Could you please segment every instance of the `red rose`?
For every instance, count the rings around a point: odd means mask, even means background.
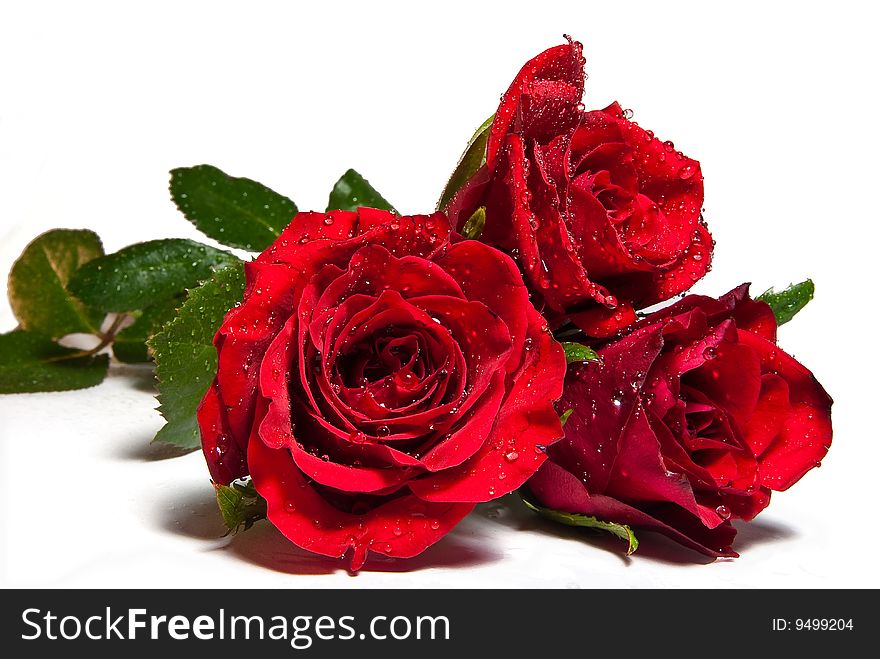
[[[658,531],[687,546],[711,556],[736,556],[730,548],[735,532],[730,519],[751,519],[769,504],[771,490],[787,490],[824,457],[831,443],[830,397],[807,369],[776,346],[776,320],[767,304],[749,299],[747,284],[718,299],[692,295],[642,320],[631,333],[598,350],[601,360],[570,368],[559,410],[574,409],[565,426],[566,438],[548,449],[550,459],[527,485],[536,499],[547,507]]]
[[[485,206],[485,227],[481,239],[512,254],[545,304],[548,317],[567,315],[592,336],[608,336],[635,320],[634,308],[646,307],[687,290],[709,270],[713,241],[701,218],[704,182],[699,164],[629,120],[616,102],[602,111],[585,111],[581,101],[584,89],[583,59],[579,42],[547,50],[526,64],[503,96],[490,130],[486,163],[454,197],[446,209],[454,225],[461,228],[477,208]]]
[[[243,303],[228,313],[214,340],[219,356],[218,373],[198,412],[203,448],[213,480],[224,484],[249,474],[258,493],[267,500],[267,518],[296,545],[320,554],[339,557],[352,547],[352,568],[359,569],[370,551],[396,557],[413,557],[443,536],[477,504],[517,489],[547,458],[536,446],[551,443],[563,435],[553,404],[561,392],[565,363],[561,347],[553,340],[542,317],[530,304],[527,290],[513,260],[489,246],[452,236],[445,215],[398,217],[382,210],[360,209],[356,212],[302,213],[256,261],[246,265],[247,283]]]

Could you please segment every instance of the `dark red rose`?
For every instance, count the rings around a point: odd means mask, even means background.
[[[228,313],[214,340],[220,358],[217,376],[198,410],[203,448],[213,480],[224,484],[249,474],[258,493],[266,499],[268,519],[296,545],[319,554],[341,556],[351,547],[353,569],[359,569],[370,551],[395,557],[413,557],[443,536],[479,502],[487,501],[519,488],[547,457],[536,446],[555,442],[563,433],[553,403],[561,393],[565,362],[562,350],[533,306],[514,261],[492,247],[452,235],[445,215],[399,217],[383,211],[362,208],[356,212],[302,213],[256,261],[246,264],[246,290],[242,304]]]
[[[608,336],[635,321],[634,310],[671,298],[688,289],[709,270],[713,246],[711,236],[702,221],[703,179],[699,164],[627,119],[617,102],[601,111],[585,111],[581,101],[585,85],[581,44],[574,42],[545,51],[525,65],[502,98],[489,134],[486,163],[455,196],[446,208],[452,222],[459,230],[477,208],[485,205],[486,221],[481,239],[515,256],[534,291],[543,299],[548,317],[568,316],[591,336]]]
[[[661,532],[684,545],[711,556],[736,556],[730,547],[736,531],[729,520],[750,520],[769,504],[771,491],[786,490],[823,459],[831,443],[830,397],[806,368],[776,345],[776,320],[767,304],[749,299],[747,284],[718,299],[692,295],[640,321],[634,331],[598,350],[602,360],[570,368],[558,410],[573,409],[565,427],[566,438],[548,449],[550,458],[527,486],[543,506]]]

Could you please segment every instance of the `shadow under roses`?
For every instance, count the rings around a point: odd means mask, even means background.
[[[741,551],[764,544],[791,540],[797,538],[798,534],[793,528],[781,523],[760,518],[749,522],[733,522],[738,531],[734,544],[734,549]]]
[[[259,521],[249,530],[224,538],[225,529],[209,485],[185,491],[176,490],[170,493],[158,504],[157,524],[168,532],[200,540],[224,542],[210,550],[228,552],[237,558],[261,567],[286,574],[305,575],[330,574],[348,570],[348,558],[334,559],[308,552],[294,545],[267,521]],[[493,562],[501,559],[501,553],[491,547],[491,538],[479,514],[475,513],[464,520],[449,534],[417,556],[409,559],[397,559],[371,555],[361,572],[409,572],[432,568],[475,566]]]
[[[135,390],[153,394],[157,392],[154,366],[150,363],[136,364],[132,364],[113,361],[108,372],[108,378],[122,380],[126,385]]]
[[[122,460],[153,462],[180,457],[193,451],[184,449],[166,443],[152,442],[156,432],[150,431],[145,434],[138,434],[115,444],[111,451],[112,457]],[[129,364],[112,362],[108,374],[108,379],[114,379],[123,382],[127,388],[155,395],[156,391],[155,371],[152,365],[146,364]]]
[[[606,551],[618,557],[624,565],[630,565],[635,561],[646,560],[675,565],[700,564],[706,565],[718,561],[738,561],[743,559],[714,559],[687,548],[658,533],[635,529],[640,544],[636,553],[631,556],[625,556],[625,543],[604,531],[566,526],[544,518],[528,510],[516,495],[509,495],[490,503],[478,505],[471,518],[478,517],[516,531],[534,531],[550,536],[578,541],[584,544],[584,560],[589,561],[589,552],[594,548]],[[765,544],[786,541],[796,538],[797,534],[791,527],[774,521],[758,519],[750,522],[734,522],[738,532],[732,548],[741,552],[753,547]]]
[[[296,547],[269,523],[260,522],[247,532],[235,535],[227,549],[238,557],[261,567],[289,574],[326,574],[348,570],[348,558],[334,559],[311,553]],[[449,568],[481,565],[499,560],[501,555],[486,545],[486,537],[474,528],[474,524],[466,519],[449,534],[417,556],[409,559],[392,558],[371,554],[360,572],[411,572],[433,568]]]
[[[182,449],[172,445],[152,442],[150,437],[143,437],[137,441],[120,447],[114,450],[114,457],[124,460],[129,460],[147,462],[155,462],[184,456],[192,452],[191,450]]]

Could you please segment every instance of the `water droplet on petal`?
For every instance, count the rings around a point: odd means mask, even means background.
[[[359,431],[354,431],[350,434],[348,438],[352,443],[361,444],[365,443],[367,438],[364,432],[357,430]]]
[[[696,170],[693,165],[688,164],[682,167],[679,171],[679,178],[686,180],[691,178],[695,174]]]

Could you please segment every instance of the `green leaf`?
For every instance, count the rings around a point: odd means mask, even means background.
[[[41,335],[21,330],[17,330],[6,334],[0,334],[0,394],[75,390],[94,386],[102,382],[107,372],[109,361],[108,355],[89,355],[82,351],[64,347]]]
[[[495,115],[493,114],[477,129],[469,141],[455,169],[451,175],[442,193],[437,205],[438,210],[444,209],[458,191],[486,162],[487,147],[491,126]]]
[[[215,485],[216,499],[225,524],[229,532],[236,533],[240,530],[247,530],[257,521],[266,517],[266,501],[254,489],[251,482],[247,481],[235,481],[230,485]]]
[[[573,342],[561,342],[565,353],[567,363],[576,363],[590,361],[600,361],[599,355],[592,349],[579,343]]]
[[[389,202],[371,186],[369,182],[353,169],[349,169],[340,178],[333,187],[328,200],[327,211],[338,210],[353,211],[360,207],[372,208],[396,212]]]
[[[184,300],[183,295],[157,303],[139,312],[135,312],[136,317],[134,323],[116,334],[113,344],[113,354],[120,361],[128,363],[137,363],[150,361],[146,341],[166,323],[173,319]]]
[[[811,278],[799,283],[790,285],[782,291],[778,292],[771,288],[755,299],[768,303],[773,311],[778,325],[783,325],[789,321],[813,299],[815,288]]]
[[[186,239],[164,239],[135,244],[109,255],[92,260],[80,268],[70,280],[69,288],[77,297],[88,305],[108,311],[122,312],[143,309],[181,294],[186,290],[210,278],[215,270],[239,262],[238,258],[230,253]]]
[[[555,522],[570,526],[585,527],[609,532],[628,543],[626,555],[631,555],[638,549],[639,543],[631,527],[627,525],[599,520],[595,517],[559,511],[537,505],[529,500],[527,494],[520,490],[521,499],[527,507],[542,516]]]
[[[41,235],[32,241],[13,265],[8,278],[8,296],[12,310],[22,329],[57,338],[74,333],[98,333],[105,314],[89,309],[72,295],[67,289],[68,282],[75,271],[82,265],[104,254],[101,242],[97,234],[87,230],[54,229]]]
[[[573,412],[573,408],[569,408],[563,412],[560,416],[560,421],[562,426],[564,427]]]
[[[212,340],[227,311],[241,301],[244,288],[243,264],[218,271],[212,279],[191,291],[174,319],[148,341],[157,369],[159,410],[166,420],[166,424],[157,434],[154,441],[167,443],[185,449],[196,449],[201,443],[196,417],[196,409],[216,374],[217,356]]]
[[[471,239],[476,239],[481,235],[485,225],[486,219],[486,210],[484,206],[482,206],[477,209],[465,223],[462,228],[461,234],[466,238]]]
[[[286,197],[253,180],[231,177],[215,167],[206,164],[187,168],[178,168],[171,171],[170,193],[174,202],[187,219],[206,235],[222,244],[252,251],[262,251],[272,243],[298,212],[296,205]]]

